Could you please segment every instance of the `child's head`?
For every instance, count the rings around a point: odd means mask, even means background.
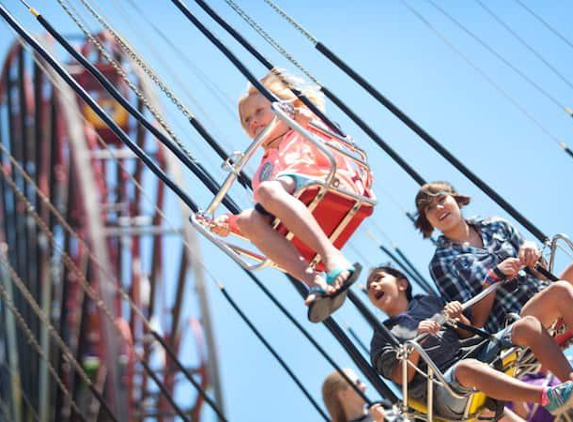
[[[422,232],[424,238],[430,237],[435,227],[428,217],[429,210],[438,202],[447,200],[447,196],[453,198],[458,208],[460,208],[470,203],[470,197],[457,193],[451,184],[444,182],[432,182],[423,185],[418,192],[415,199],[415,203],[417,211],[417,217],[414,226]]]
[[[333,422],[347,422],[348,420],[344,408],[349,409],[353,407],[363,407],[365,403],[361,396],[357,394],[344,377],[337,371],[327,376],[323,382],[322,391],[323,400]],[[363,383],[359,381],[358,376],[351,370],[347,368],[342,370],[363,392],[367,388]]]
[[[369,299],[376,307],[391,316],[404,311],[402,307],[406,306],[412,299],[412,287],[406,276],[400,271],[390,266],[379,266],[371,270],[367,280],[366,287]]]
[[[302,103],[290,89],[294,89],[299,91],[321,110],[324,110],[325,101],[324,96],[320,91],[318,86],[309,86],[301,79],[293,76],[281,69],[274,69],[260,80],[261,84],[277,97],[279,100],[292,103],[293,107],[299,107],[303,105]],[[239,99],[238,106],[238,111],[241,124],[243,128],[247,133],[249,137],[254,138],[259,134],[261,130],[269,124],[274,115],[270,107],[270,103],[253,85],[249,84],[246,93]]]

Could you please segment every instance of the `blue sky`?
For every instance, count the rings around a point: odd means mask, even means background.
[[[306,29],[346,61],[546,234],[573,233],[571,181],[573,159],[565,154],[545,132],[488,82],[398,0],[346,2],[289,0],[278,3]],[[247,81],[184,17],[170,1],[137,0],[138,6],[183,53],[172,50],[127,0],[99,0],[96,6],[154,67],[195,114],[229,151],[245,148],[248,142],[235,116],[235,100],[243,93]],[[230,307],[208,275],[207,279],[228,419],[253,422],[262,421],[322,420],[319,415]],[[346,101],[362,118],[427,180],[447,180],[474,199],[465,214],[509,216],[370,96],[326,60],[304,38],[261,1],[247,0],[239,4],[319,81]],[[345,249],[352,260],[361,260],[365,267],[387,260],[365,231],[372,231],[380,241],[396,243],[425,275],[433,247],[416,232],[401,210],[412,210],[417,184],[332,104],[327,104],[327,113],[366,149],[376,177],[379,203],[373,216],[361,228]],[[206,241],[200,242],[204,263],[212,277],[222,283],[319,401],[322,378],[333,370],[233,263]],[[428,1],[414,0],[407,2],[557,139],[573,146],[573,119],[440,13]],[[435,1],[560,103],[573,109],[572,90],[504,29],[474,1]],[[483,1],[569,80],[573,80],[573,48],[557,38],[513,0],[502,2]],[[306,323],[306,308],[283,276],[269,269],[257,274],[342,366],[352,366],[344,351],[322,326]],[[193,154],[222,181],[219,160],[165,98],[161,97],[170,121]],[[222,0],[208,2],[274,64],[296,72],[295,68],[252,31]],[[572,42],[571,20],[573,5],[565,1],[523,0]],[[186,3],[260,78],[266,71],[213,23],[191,0]],[[79,32],[55,2],[29,1],[66,36]],[[340,325],[350,324],[366,343],[371,331],[349,303],[335,316]],[[1,2],[34,34],[43,31],[17,0]],[[190,176],[184,188],[204,207],[211,198],[195,179]],[[0,24],[0,47],[3,55],[13,34]],[[92,28],[99,28],[78,2],[74,2]],[[249,206],[248,198],[237,189],[236,197],[243,207]],[[187,392],[183,387],[177,394],[182,403]],[[212,413],[205,411],[205,420],[214,420]],[[188,313],[194,305],[189,292]]]

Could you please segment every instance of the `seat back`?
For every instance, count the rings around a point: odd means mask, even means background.
[[[468,397],[468,401],[466,405],[466,409],[465,416],[461,415],[456,421],[462,422],[465,421],[478,421],[481,414],[485,409],[486,402],[488,398],[485,394],[478,392]],[[409,413],[415,414],[417,419],[428,420],[428,409],[425,402],[409,399],[408,401]],[[448,422],[452,420],[451,415],[447,417],[441,417],[436,411],[433,416],[432,420],[436,422]]]
[[[320,197],[320,187],[311,185],[300,192],[298,199],[310,208],[313,215],[324,232],[331,240],[336,248],[341,249],[365,218],[369,216],[373,213],[373,206],[366,203],[361,203],[355,199],[338,191],[330,190]],[[298,238],[294,237],[291,241],[308,263],[312,264],[314,260],[317,270],[322,271],[324,268],[322,263],[317,261],[319,258],[314,250],[311,249]],[[276,229],[280,234],[287,235],[288,230],[281,222]]]

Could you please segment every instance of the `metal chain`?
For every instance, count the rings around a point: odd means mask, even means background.
[[[24,195],[22,191],[18,188],[13,180],[1,166],[0,172],[18,197],[26,205],[26,211],[30,213],[40,228],[49,238],[53,246],[61,255],[67,268],[73,272],[81,282],[81,286],[96,305],[112,323],[112,325],[118,334],[127,344],[133,352],[136,359],[140,362],[144,363],[144,358],[136,351],[135,346],[132,341],[123,337],[122,333],[113,315],[105,305],[103,301],[89,284],[83,273],[79,270],[66,251],[59,247],[53,234],[41,218],[35,211],[33,206]],[[116,286],[116,291],[120,293],[124,299],[128,301],[132,310],[138,314],[142,320],[145,327],[151,331],[153,330],[149,322],[125,292],[122,288]],[[48,324],[42,317],[38,315],[43,324]],[[87,384],[91,386],[95,389],[94,384]],[[10,274],[17,277],[16,273]]]
[[[26,211],[30,213],[42,231],[47,235],[55,249],[60,252],[66,266],[70,270],[77,276],[80,281],[83,289],[93,301],[94,303],[112,323],[112,325],[120,336],[122,336],[122,332],[115,322],[113,315],[105,305],[103,301],[89,284],[83,273],[77,267],[69,255],[58,244],[53,234],[35,210],[34,206],[31,204],[4,168],[0,166],[0,172],[6,181],[18,197],[26,205]],[[73,237],[85,247],[90,257],[94,260],[96,265],[99,266],[99,262],[90,250],[85,242],[65,221],[61,215],[41,192],[21,166],[17,163],[12,155],[0,144],[0,148],[9,158],[12,164],[22,175],[26,181],[33,185],[34,188],[43,201],[48,201],[48,206],[55,215],[59,222],[63,224]],[[141,319],[143,324],[148,331],[154,331],[150,323],[125,291],[118,286],[114,286],[116,291],[120,293],[123,299],[127,301],[130,307]],[[136,352],[133,342],[124,339],[133,352],[138,361],[144,362],[144,358],[140,354]],[[40,316],[38,317],[44,322]]]
[[[167,62],[166,55],[158,45],[157,40],[154,36],[143,31],[142,27],[146,32],[149,27],[153,28],[154,32],[174,51],[178,59],[185,63],[189,69],[213,94],[231,117],[235,119],[237,114],[235,110],[236,101],[231,98],[229,94],[225,92],[190,59],[153,21],[147,17],[146,13],[141,9],[136,0],[128,0],[132,8],[145,20],[145,25],[142,25],[138,17],[133,19],[133,14],[130,10],[129,14],[135,22],[135,25],[126,14],[122,1],[114,0],[114,6],[122,15],[128,25],[132,27],[136,37],[141,38],[142,42],[149,51],[153,55],[161,62]],[[182,91],[193,105],[194,109],[198,110],[211,125],[218,129],[218,123],[211,118],[204,106],[188,89],[189,82],[184,82],[181,78],[181,74],[174,70],[174,66],[166,66],[165,70],[174,80],[174,85],[178,91]],[[105,14],[100,12],[103,17],[106,18]],[[146,39],[152,38],[151,43]]]
[[[58,345],[65,357],[71,364],[85,383],[90,386],[95,387],[87,375],[82,367],[75,358],[68,347],[55,329],[49,321],[47,317],[27,288],[24,283],[8,261],[5,255],[5,249],[0,252],[0,260],[8,272],[13,283],[18,289],[26,301],[30,306],[36,315],[42,323],[47,328],[49,333],[52,338]],[[3,286],[0,285],[0,293],[8,306],[23,326],[21,328],[25,331],[28,338],[32,345],[41,349],[41,347],[34,338],[32,333],[19,312],[15,308],[13,304],[8,298]],[[80,414],[81,414],[70,395],[69,398],[73,407]],[[43,359],[47,361],[43,350],[40,354]],[[8,249],[5,243],[3,248]]]
[[[536,49],[523,38],[508,24],[497,15],[493,10],[488,7],[480,0],[474,0],[497,22],[502,26],[516,39],[526,48],[533,54],[560,79],[568,86],[573,90],[573,85],[567,77],[565,76],[554,66]]]
[[[456,26],[496,57],[528,83],[532,86],[554,104],[562,110],[567,110],[567,107],[563,104],[560,101],[527,75],[519,68],[513,64],[500,53],[480,38],[475,33],[471,31],[464,25],[450,14],[442,7],[432,0],[425,0],[429,3]]]
[[[105,306],[103,301],[89,283],[82,272],[73,261],[67,252],[60,246],[51,230],[36,211],[34,207],[24,194],[18,187],[13,179],[9,176],[7,171],[0,167],[0,172],[5,180],[19,199],[24,203],[25,209],[32,217],[41,230],[49,238],[52,247],[61,253],[64,263],[69,270],[80,279],[85,291],[95,303],[108,317],[113,323],[114,319],[112,312]],[[7,153],[4,147],[0,145],[3,153]]]
[[[317,85],[321,85],[317,79],[312,75],[291,55],[276,41],[260,26],[243,10],[232,0],[225,0],[226,3],[258,33],[276,50],[288,60],[303,73],[306,77]]]
[[[187,118],[191,120],[195,117],[192,114],[178,98],[163,82],[151,67],[147,65],[143,59],[119,36],[91,6],[87,0],[81,0],[82,3],[100,24],[105,27],[107,31],[111,34],[118,44],[130,57],[150,78],[173,103],[183,114]]]
[[[300,25],[291,17],[270,0],[264,0],[267,4],[286,20],[290,23],[304,36],[315,45],[318,44],[318,40],[315,38]]]
[[[71,394],[59,376],[56,370],[50,362],[49,358],[44,353],[41,346],[37,341],[25,320],[9,297],[2,283],[0,281],[0,293],[3,301],[16,318],[16,320],[26,335],[29,343],[30,343],[41,358],[46,363],[49,370],[53,377],[65,396],[69,400],[72,407],[81,418],[82,420],[86,420],[83,416],[80,409],[75,402]],[[32,406],[30,407],[34,415],[34,417],[38,422],[40,419],[39,415]],[[2,244],[1,248],[7,248],[7,244]],[[29,405],[30,405],[29,400],[25,398]]]
[[[40,228],[49,239],[52,244],[62,255],[65,265],[79,277],[86,292],[94,302],[106,315],[114,323],[114,318],[112,313],[105,305],[103,301],[89,284],[83,273],[79,269],[64,249],[60,247],[52,232],[35,210],[35,208],[18,187],[5,169],[0,166],[0,172],[13,191],[26,206],[26,211],[30,213]],[[86,250],[91,259],[93,259],[96,266],[103,271],[97,258],[89,248],[87,244],[74,230],[65,220],[46,196],[41,191],[25,171],[1,143],[0,148],[3,153],[7,155],[13,165],[27,182],[33,185],[35,192],[48,207],[52,213],[58,220],[69,234],[75,238]],[[118,287],[116,289],[129,304],[131,309],[139,315],[144,321],[144,325],[150,328],[149,323],[141,311],[124,290]],[[118,282],[111,274],[103,273],[108,277]]]
[[[152,106],[139,88],[131,82],[127,74],[119,62],[112,57],[105,49],[101,43],[95,38],[76,15],[60,0],[57,1],[85,35],[104,56],[130,88],[143,103],[159,123],[178,146],[190,160],[195,161],[196,160],[175,134],[159,111]],[[179,103],[181,106],[176,104],[179,109],[183,111],[183,114],[189,119],[194,118],[183,105]],[[108,27],[106,27],[115,38],[116,34]],[[134,61],[136,56],[133,52],[130,56]],[[146,72],[151,79],[155,78]],[[120,39],[118,36],[116,40]],[[155,76],[157,80],[159,79]]]
[[[119,286],[119,280],[105,271],[102,267],[97,257],[91,251],[85,240],[78,235],[47,197],[43,193],[25,170],[5,148],[0,142],[0,149],[9,159],[11,164],[33,188],[38,196],[68,233],[83,246],[96,266],[109,278],[116,281],[115,289],[129,305],[132,310],[140,317],[143,324],[150,332],[155,331],[149,321],[125,291]],[[0,172],[21,201],[25,203],[27,210],[45,233],[64,258],[64,264],[78,276],[84,290],[96,304],[113,323],[112,325],[121,336],[122,334],[111,313],[106,307],[103,301],[89,284],[84,275],[77,267],[66,252],[59,247],[53,234],[38,214],[35,209],[4,168],[0,165]],[[117,164],[121,168],[147,201],[151,204],[170,228],[176,230],[163,211],[157,207],[145,192],[142,185],[133,177],[121,163],[109,146],[98,134],[96,139],[110,154]],[[181,237],[182,243],[197,263],[214,282],[214,275],[206,268],[200,258],[185,238]],[[46,69],[36,56],[32,55],[35,61],[57,89],[61,89],[60,84]],[[136,351],[133,342],[127,342],[139,362],[145,361]],[[87,119],[77,110],[78,115],[88,124]],[[23,41],[19,40],[24,47]]]
[[[125,167],[116,156],[116,151],[110,148],[103,138],[96,132],[96,138],[99,144],[109,153],[111,157],[123,172],[135,186],[142,196],[154,210],[162,219],[169,228],[175,231],[176,228],[166,215],[154,202],[146,192],[144,188]],[[64,227],[66,231],[82,244],[81,245],[89,251],[90,249],[87,243],[69,226],[64,218],[57,209],[43,193],[33,180],[28,175],[16,160],[8,154],[8,156],[16,169],[20,171],[25,180],[32,185],[38,195],[49,208]],[[215,282],[215,278],[211,271],[202,263],[202,259],[195,251],[184,237],[181,237],[182,244],[186,247],[188,251],[205,273]],[[35,61],[56,88],[61,91],[60,82],[54,78],[42,63],[33,55]],[[88,125],[91,125],[82,113],[75,109],[76,114]],[[100,263],[95,255],[92,259],[97,263]],[[113,279],[109,274],[104,272],[105,275]],[[129,295],[126,300],[130,301]],[[101,271],[106,271],[100,267]],[[0,149],[2,148],[0,143]]]

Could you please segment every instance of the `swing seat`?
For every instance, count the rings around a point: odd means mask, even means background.
[[[456,418],[452,418],[452,415],[442,416],[436,411],[429,417],[427,404],[418,400],[408,399],[408,405],[405,411],[408,415],[415,415],[415,419],[420,419],[428,421],[432,420],[443,422],[476,422],[490,419],[482,414],[490,409],[489,408],[491,402],[497,405],[496,401],[488,398],[483,392],[474,392],[468,398],[463,413]],[[505,352],[501,358],[501,370],[508,375],[515,376],[516,372],[515,365],[518,359],[519,355],[517,348]]]
[[[409,398],[407,386],[403,386],[404,397],[408,397],[403,402],[401,408],[403,415],[410,419],[424,420],[430,422],[434,421],[463,422],[490,420],[494,420],[494,415],[490,416],[483,414],[487,411],[495,409],[495,413],[501,414],[503,403],[487,397],[483,392],[475,392],[467,394],[451,394],[460,401],[454,405],[455,409],[442,410],[443,415],[432,403],[431,410],[429,403]],[[525,349],[517,347],[502,351],[487,364],[510,376],[517,377],[519,368],[520,356]],[[437,368],[417,340],[407,341],[402,347],[406,347],[417,350],[422,360],[427,364],[428,368],[426,372],[421,371],[427,379],[427,383],[431,383],[431,390],[434,391],[435,387],[439,383],[446,386],[450,391],[455,391],[452,385],[447,383],[442,372]],[[475,357],[485,342],[492,341],[489,339],[485,339],[476,345],[473,351],[466,355],[465,358]],[[402,358],[402,365],[408,365],[408,361]],[[406,353],[400,352],[403,357]],[[431,394],[435,396],[435,392]]]
[[[312,213],[323,231],[332,242],[336,248],[341,249],[366,217],[370,216],[373,212],[373,205],[366,203],[357,203],[357,200],[347,196],[338,191],[328,190],[321,199],[320,197],[320,186],[311,186],[304,188],[298,196],[299,200],[312,210]],[[294,236],[291,241],[304,258],[310,264],[314,264],[316,269],[320,271],[324,270],[323,262],[317,262],[319,259],[315,251],[310,248],[299,239]],[[281,223],[275,229],[280,233],[288,237],[288,229]]]
[[[312,132],[323,133],[320,137],[297,124],[276,102],[271,106],[276,115],[269,125],[253,141],[244,153],[240,153],[237,159],[233,158],[234,162],[228,161],[224,165],[230,172],[221,189],[204,212],[190,217],[191,222],[196,229],[246,270],[258,270],[268,266],[282,269],[259,251],[253,251],[251,245],[243,246],[231,243],[215,235],[210,232],[211,217],[248,161],[263,144],[281,120],[285,121],[292,129],[302,135],[303,139],[312,144],[327,157],[332,166],[328,175],[322,180],[312,180],[293,194],[308,207],[322,229],[334,246],[340,249],[345,244],[365,218],[372,214],[376,201],[371,191],[372,175],[366,160],[366,154],[347,138],[342,138],[320,126],[314,125]],[[348,192],[335,186],[336,164],[336,154],[340,154],[350,161],[355,171],[355,181],[364,188],[358,193]],[[276,219],[273,224],[274,228],[292,242],[307,262],[321,272],[324,268],[317,254],[291,233]],[[230,219],[232,234],[242,237],[232,218]]]

